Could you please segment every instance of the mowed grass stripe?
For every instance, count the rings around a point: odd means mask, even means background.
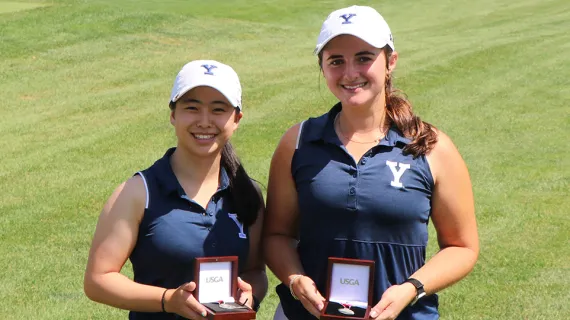
[[[36,8],[45,6],[45,4],[35,3],[9,2],[11,1],[0,1],[0,14],[4,14],[16,12],[20,11],[29,10]]]

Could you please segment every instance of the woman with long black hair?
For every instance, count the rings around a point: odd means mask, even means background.
[[[239,78],[232,68],[219,62],[210,60],[197,60],[186,64],[177,75],[170,99],[170,120],[177,137],[177,146],[168,150],[164,156],[147,169],[139,172],[118,187],[105,205],[98,221],[85,274],[84,286],[87,296],[93,300],[119,308],[130,310],[129,319],[201,319],[207,316],[207,309],[191,296],[196,287],[194,280],[194,262],[196,257],[227,256],[239,256],[239,301],[255,309],[267,291],[267,279],[260,249],[261,227],[264,209],[263,198],[257,185],[247,174],[229,142],[242,117],[241,88]],[[127,259],[131,261],[134,273],[133,281],[119,273]]]

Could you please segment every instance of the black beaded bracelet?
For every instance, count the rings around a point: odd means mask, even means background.
[[[162,312],[166,313],[167,311],[165,309],[165,296],[166,292],[170,289],[165,289],[165,290],[162,295],[161,302]]]

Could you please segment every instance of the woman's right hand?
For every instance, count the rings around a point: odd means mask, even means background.
[[[196,282],[190,282],[182,285],[176,289],[170,289],[165,293],[164,308],[168,313],[175,313],[185,318],[193,320],[203,319],[206,318],[207,314],[206,308],[195,299],[192,293],[196,288]]]
[[[306,276],[301,276],[294,280],[291,284],[291,289],[295,295],[301,302],[307,311],[308,311],[317,318],[320,318],[320,313],[324,306],[324,301],[326,300],[317,289],[316,285],[312,279]]]

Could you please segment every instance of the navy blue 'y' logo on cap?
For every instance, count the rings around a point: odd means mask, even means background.
[[[349,20],[353,17],[357,15],[353,13],[349,13],[351,14],[344,14],[339,17],[343,18],[345,21],[341,23],[344,24],[350,24],[353,23]]]
[[[212,71],[214,69],[218,67],[214,65],[207,65],[205,64],[200,66],[203,67],[206,69],[206,72],[203,73],[209,75],[214,75]]]

